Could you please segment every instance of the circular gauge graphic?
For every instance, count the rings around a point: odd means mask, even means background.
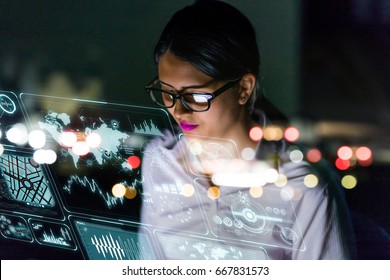
[[[16,106],[14,102],[11,98],[6,95],[2,94],[0,94],[0,107],[5,113],[9,114],[13,114],[16,110]]]
[[[231,208],[235,220],[235,224],[239,224],[242,228],[250,232],[260,234],[266,234],[269,230],[269,221],[267,212],[264,208],[257,204],[253,203],[250,199],[246,198],[240,198],[233,201]]]
[[[204,155],[209,158],[207,159],[220,160],[230,160],[234,158],[234,155],[230,152],[228,148],[221,144],[213,142],[209,142],[204,145],[203,149]]]
[[[282,240],[286,243],[290,245],[293,245],[297,243],[299,239],[299,238],[296,232],[293,230],[287,227],[282,227],[280,231],[280,236]]]

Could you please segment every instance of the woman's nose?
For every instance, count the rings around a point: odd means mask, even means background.
[[[192,113],[192,111],[188,109],[184,106],[180,100],[176,100],[173,109],[173,113],[175,117],[180,117],[184,115],[188,115]]]

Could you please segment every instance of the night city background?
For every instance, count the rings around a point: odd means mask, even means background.
[[[361,247],[360,257],[364,259],[390,259],[390,172],[390,0],[333,0],[329,1],[293,0],[231,0],[227,0],[250,18],[256,29],[261,55],[261,82],[265,95],[290,118],[291,122],[300,130],[300,140],[309,146],[317,148],[342,177],[350,175],[356,183],[345,185],[345,192],[349,206],[356,217],[357,239]],[[155,107],[143,89],[156,74],[152,56],[153,47],[165,24],[174,12],[194,1],[182,0],[170,0],[94,1],[90,0],[50,1],[0,0],[0,90],[18,93],[24,92],[113,102],[118,103]],[[0,237],[0,259],[77,259],[82,257],[77,253],[10,240]],[[350,147],[354,154],[341,163],[337,150],[342,146]],[[367,148],[371,155],[361,161],[355,152],[361,147]]]

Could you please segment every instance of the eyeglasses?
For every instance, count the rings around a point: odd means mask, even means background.
[[[190,111],[199,112],[203,112],[209,110],[210,106],[210,102],[218,96],[229,89],[234,85],[242,79],[240,78],[235,80],[229,81],[221,87],[215,91],[211,93],[206,93],[188,92],[182,93],[174,88],[167,85],[161,83],[158,78],[155,78],[149,85],[145,87],[146,92],[150,94],[151,99],[158,105],[165,108],[172,108],[175,104],[176,99],[179,99],[184,107]]]

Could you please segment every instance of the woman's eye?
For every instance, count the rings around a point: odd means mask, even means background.
[[[202,95],[196,94],[198,95],[193,95],[193,98],[196,103],[207,103],[208,101],[207,95]]]

